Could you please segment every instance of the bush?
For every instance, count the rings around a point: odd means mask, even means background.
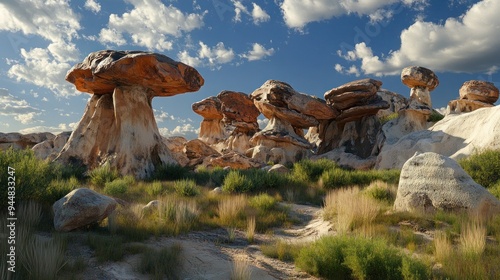
[[[52,204],[56,201],[63,197],[73,190],[79,188],[81,184],[74,176],[69,179],[58,179],[52,180],[46,190],[44,197],[44,201]]]
[[[384,182],[378,180],[373,182],[362,192],[367,196],[379,201],[391,203],[393,203],[395,199],[397,191],[397,186],[394,185],[392,186]]]
[[[194,180],[186,179],[182,179],[184,180],[178,180],[174,182],[174,187],[175,191],[178,195],[190,197],[198,195],[200,193],[200,189],[199,188]]]
[[[294,164],[291,175],[295,180],[307,182],[316,182],[319,178],[325,171],[334,169],[338,168],[335,162],[327,159],[320,159],[316,161],[311,160],[307,159],[306,160],[302,160]]]
[[[111,182],[119,177],[119,174],[117,170],[110,167],[109,163],[107,163],[103,165],[94,169],[89,172],[90,182],[94,185],[98,187],[104,187],[106,183]]]
[[[443,119],[444,117],[445,116],[441,114],[436,111],[433,110],[427,121],[429,122],[433,122],[434,123],[439,121]]]
[[[95,234],[89,234],[87,240],[88,244],[95,252],[98,262],[115,261],[113,262],[119,261],[123,258],[124,254],[124,243],[122,238],[115,236],[107,236]]]
[[[486,188],[490,188],[500,181],[500,150],[486,150],[479,153],[472,155],[465,159],[460,160],[459,162],[462,167],[474,180],[476,182]]]
[[[189,171],[188,169],[177,164],[165,164],[157,166],[156,166],[153,174],[151,179],[156,180],[164,181],[165,180],[178,180],[186,178],[190,177],[189,176]]]
[[[249,205],[261,211],[265,212],[274,209],[277,203],[277,199],[269,195],[264,193],[257,196],[252,197],[249,201]]]
[[[179,269],[182,264],[181,255],[182,249],[180,245],[176,244],[170,247],[157,250],[153,249],[149,249],[141,255],[138,269],[141,273],[146,274],[151,274],[153,279],[177,279],[178,277]]]
[[[202,185],[211,187],[220,186],[224,183],[224,179],[229,172],[228,170],[224,170],[224,169],[220,167],[216,167],[210,170],[204,167],[200,167],[194,172],[194,177],[198,185]]]
[[[161,195],[164,191],[164,189],[163,184],[159,181],[153,181],[153,182],[149,184],[146,188],[146,192],[150,195],[153,196],[157,196]]]
[[[225,192],[230,193],[244,193],[252,191],[254,186],[250,180],[238,170],[231,170],[225,178],[222,186],[222,190]]]
[[[58,171],[50,162],[36,158],[32,150],[15,150],[11,148],[0,153],[0,168],[2,171],[0,174],[0,181],[4,187],[0,188],[0,193],[1,197],[7,197],[7,192],[8,178],[11,177],[15,177],[16,197],[16,201],[23,200],[35,200],[41,202],[43,202],[45,191],[50,182],[62,176],[59,169]],[[7,199],[3,199],[0,205],[3,209],[7,204]],[[8,174],[8,167],[14,168],[12,176]]]
[[[488,190],[496,197],[499,199],[500,199],[500,181],[498,181],[498,182],[491,186],[490,187]]]
[[[291,243],[285,241],[281,239],[270,244],[266,244],[261,246],[261,250],[263,254],[269,257],[278,259],[282,261],[294,261],[298,256],[302,249],[305,245],[301,244]]]
[[[111,182],[110,182],[105,183],[105,186],[103,192],[108,195],[115,196],[117,196],[125,194],[131,184],[131,180],[126,178],[122,178],[124,179],[117,179]]]
[[[316,276],[324,277],[327,279],[429,279],[430,275],[430,269],[418,260],[405,256],[395,248],[388,246],[384,240],[376,239],[375,240],[357,237],[342,236],[338,237],[332,236],[328,236],[320,239],[309,246],[304,247],[299,254],[296,260],[297,266],[310,273]]]

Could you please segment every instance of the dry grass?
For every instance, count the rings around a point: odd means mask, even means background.
[[[247,204],[247,199],[245,195],[239,195],[235,196],[227,197],[220,201],[218,205],[218,213],[221,223],[225,225],[229,225],[233,224],[240,213],[242,213],[245,208]]]
[[[474,256],[478,256],[482,255],[485,249],[486,243],[486,226],[481,222],[475,219],[473,219],[462,226],[461,234],[460,239],[460,248],[462,253],[466,255]]]
[[[23,265],[26,269],[31,279],[39,279],[43,280],[45,279],[49,280],[56,279],[57,274],[65,264],[64,247],[62,241],[54,238],[50,239],[38,236],[33,236],[25,246],[22,254],[23,256]]]
[[[437,231],[435,234],[434,241],[435,256],[436,260],[440,261],[441,262],[446,262],[453,254],[453,246],[446,233],[441,231]]]
[[[362,195],[358,187],[354,187],[352,188],[342,189],[331,191],[327,194],[324,203],[325,207],[324,212],[326,218],[331,220],[337,224],[337,230],[341,233],[345,233],[356,227],[366,227],[372,223],[380,211],[380,206],[376,201]]]
[[[250,280],[251,278],[251,274],[250,265],[248,261],[247,261],[242,257],[235,257],[233,260],[233,268],[231,272],[231,280]]]
[[[252,243],[254,240],[255,235],[256,223],[255,216],[252,216],[248,218],[247,223],[247,231],[246,233],[248,242]]]

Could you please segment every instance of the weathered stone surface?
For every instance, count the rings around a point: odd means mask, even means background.
[[[485,149],[500,149],[500,121],[500,106],[480,109],[466,114],[452,114],[448,115],[442,120],[436,123],[428,129],[413,132],[403,136],[395,142],[391,143],[386,142],[383,147],[377,159],[377,168],[382,169],[398,169],[402,167],[405,162],[417,152],[435,152],[452,158],[457,160],[470,155],[477,151]]]
[[[376,156],[370,156],[366,158],[362,158],[352,153],[346,152],[346,147],[340,147],[326,153],[318,155],[313,156],[309,159],[313,160],[324,159],[328,159],[336,162],[339,166],[351,169],[360,170],[368,170],[372,169],[375,165],[376,161]]]
[[[462,86],[459,91],[460,99],[464,99],[482,102],[490,104],[494,104],[498,100],[499,96],[499,89],[492,83],[484,81],[474,80],[466,81]]]
[[[500,201],[496,198],[483,187],[473,181],[471,177],[459,166],[457,162],[445,156],[430,152],[420,154],[416,154],[407,161],[404,165],[401,172],[397,195],[394,205],[394,209],[398,211],[415,211],[434,212],[435,210],[458,211],[467,211],[478,214],[483,217],[500,212]]]
[[[377,93],[377,95],[389,104],[389,108],[377,111],[377,117],[381,118],[398,112],[403,109],[409,105],[409,100],[408,100],[403,96],[394,92],[384,89],[380,89]]]
[[[233,169],[242,169],[259,168],[264,164],[257,160],[250,158],[235,152],[231,152],[226,154],[218,156],[214,156],[206,157],[201,165],[210,168],[217,167],[221,167]]]
[[[198,139],[194,139],[189,141],[185,144],[184,151],[186,155],[190,160],[195,159],[202,159],[209,156],[215,155],[220,157],[220,153],[208,145],[204,142]]]
[[[382,82],[377,80],[366,78],[368,79],[363,79],[350,82],[326,92],[324,96],[326,100],[335,100],[336,96],[339,96],[347,92],[368,92],[372,94],[372,95],[376,93],[382,84]]]
[[[338,122],[348,122],[357,120],[362,118],[368,116],[376,115],[379,110],[383,110],[389,107],[388,103],[384,101],[380,98],[376,98],[369,103],[365,105],[356,106],[342,111],[341,115],[335,119]]]
[[[32,149],[36,157],[42,159],[47,159],[52,160],[57,156],[64,146],[68,140],[72,132],[62,132],[54,137],[53,139],[49,139],[35,145]]]
[[[401,75],[401,79],[404,84],[411,88],[410,97],[410,102],[415,102],[419,104],[429,106],[427,107],[432,108],[432,105],[430,95],[430,91],[432,91],[439,85],[439,81],[437,76],[429,69],[423,67],[417,66],[411,66],[403,69]]]
[[[100,194],[92,190],[85,188],[80,188],[74,190],[59,200],[54,203],[52,207],[54,212],[54,226],[57,231],[69,231],[101,221],[109,215],[115,210],[117,204],[114,199]]]
[[[268,173],[272,173],[285,174],[290,172],[290,170],[288,168],[281,164],[274,164],[268,171]]]
[[[83,62],[76,65],[67,73],[66,80],[74,84],[77,90],[94,94],[105,94],[112,93],[116,87],[139,86],[146,88],[154,92],[153,96],[170,96],[192,91],[197,91],[205,83],[200,74],[193,68],[180,62],[175,61],[168,57],[160,54],[140,51],[124,51],[104,50],[92,53],[87,56]]]
[[[116,168],[123,175],[131,174],[138,178],[150,177],[156,166],[169,163],[176,163],[163,141],[157,127],[152,108],[152,98],[156,96],[170,96],[185,92],[198,90],[203,84],[203,79],[195,69],[186,65],[159,54],[142,52],[100,51],[91,54],[81,63],[74,66],[68,73],[66,79],[74,84],[78,90],[94,94],[88,103],[84,114],[80,122],[56,160],[64,162],[79,161],[91,169],[108,162],[112,168]]]
[[[257,118],[260,114],[259,110],[255,106],[251,98],[247,94],[239,92],[229,91],[226,90],[219,93],[216,97],[222,102],[221,111],[224,117],[229,121],[233,122],[252,123],[257,123]]]
[[[211,96],[193,104],[192,105],[192,110],[196,113],[200,115],[206,120],[222,120],[224,116],[221,109],[222,105],[220,101],[217,97]]]
[[[466,113],[474,111],[481,108],[491,107],[495,106],[494,105],[487,103],[486,103],[479,101],[464,99],[460,99],[458,100],[453,100],[449,102],[447,107],[446,110],[445,115],[451,114]]]
[[[47,132],[43,132],[39,133],[32,133],[28,134],[14,133],[0,133],[0,150],[6,150],[12,147],[14,149],[22,149],[31,148],[41,142],[54,139],[56,137],[51,133]]]
[[[169,138],[162,137],[163,141],[163,142],[171,153],[172,157],[176,160],[178,164],[182,166],[186,166],[189,162],[189,160],[187,156],[184,152],[184,148],[187,141],[184,137],[178,136],[175,136],[171,137],[167,137]]]

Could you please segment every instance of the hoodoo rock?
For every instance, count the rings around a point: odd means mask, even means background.
[[[462,113],[471,112],[478,109],[488,107],[492,107],[494,103],[498,100],[499,96],[499,90],[495,87],[493,83],[488,82],[484,81],[472,80],[464,83],[460,89],[459,94],[460,98],[457,100],[453,100],[448,103],[446,114],[455,113]]]
[[[209,97],[191,105],[194,112],[202,116],[203,119],[200,125],[200,131],[197,138],[209,144],[215,144],[226,138],[224,127],[222,121],[224,117],[222,113],[221,107],[222,105],[220,101],[217,97]]]
[[[317,146],[317,153],[322,157],[330,158],[337,161],[340,158],[354,158],[355,164],[345,164],[355,168],[362,167],[363,169],[375,165],[375,158],[371,158],[376,141],[377,135],[380,129],[380,123],[376,115],[379,110],[389,109],[389,104],[385,101],[377,94],[383,82],[372,79],[363,79],[350,82],[327,91],[324,96],[328,105],[340,113],[334,118],[322,121],[317,127],[311,128],[306,136],[309,141],[314,142]],[[370,162],[359,164],[369,158]]]
[[[260,129],[256,118],[261,114],[247,94],[239,92],[227,91],[223,91],[216,96],[222,102],[221,110],[224,117],[223,121],[228,138],[225,142],[225,149],[223,150],[234,151],[243,154],[252,146],[249,139]]]
[[[251,152],[252,157],[265,162],[271,161],[278,163],[294,162],[306,156],[313,145],[305,139],[303,129],[318,125],[320,120],[326,120],[334,118],[338,115],[337,111],[331,107],[327,106],[325,102],[315,97],[299,93],[292,88],[289,84],[283,82],[272,80],[268,80],[259,88],[254,91],[250,96],[258,110],[269,120],[268,125],[261,131],[255,134],[249,141],[256,146]]]
[[[82,62],[70,69],[65,79],[74,84],[78,90],[92,94],[82,118],[65,146],[56,160],[68,162],[75,161],[82,163],[91,169],[105,163],[117,169],[122,175],[129,174],[142,178],[150,176],[157,165],[175,162],[159,133],[152,109],[152,99],[156,96],[171,96],[182,93],[196,91],[203,85],[204,81],[200,74],[193,68],[160,54],[136,51],[116,51],[106,50],[92,53]]]
[[[430,95],[430,91],[432,91],[439,85],[439,81],[437,77],[434,72],[429,69],[423,67],[417,66],[410,66],[412,67],[407,67],[402,70],[401,77],[402,83],[411,88],[410,96],[410,100],[413,100],[432,109],[432,105]]]

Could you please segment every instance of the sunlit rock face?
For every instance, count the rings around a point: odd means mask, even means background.
[[[495,84],[484,81],[472,80],[464,83],[459,91],[459,99],[450,101],[447,107],[446,114],[468,113],[481,108],[492,107],[499,97],[499,92],[498,88],[493,85]]]
[[[78,162],[85,165],[91,169],[107,163],[118,170],[122,175],[131,174],[138,178],[144,178],[151,175],[157,165],[176,162],[161,137],[155,120],[152,108],[152,99],[157,96],[171,96],[187,92],[196,91],[203,85],[204,81],[200,74],[193,68],[160,54],[132,51],[113,51],[107,50],[92,53],[81,63],[74,66],[67,74],[66,80],[74,84],[78,90],[92,94],[81,120],[56,160],[66,162]]]

